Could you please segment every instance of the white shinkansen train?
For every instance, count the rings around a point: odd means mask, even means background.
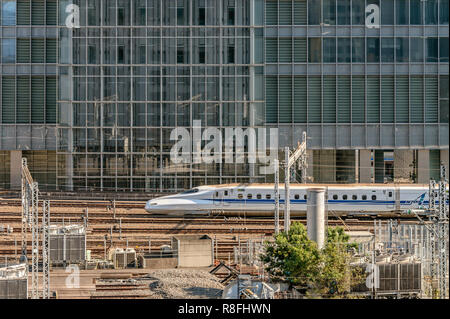
[[[352,184],[328,185],[322,184],[291,184],[290,188],[291,216],[305,216],[307,207],[307,189],[314,188],[326,188],[328,204],[327,205],[328,211],[341,215],[352,215],[352,213],[394,213],[428,206],[428,192],[429,186],[425,184]],[[145,208],[147,212],[157,214],[205,214],[213,212],[234,213],[245,213],[249,215],[273,215],[275,206],[274,193],[274,184],[229,184],[225,185],[200,186],[179,194],[171,195],[149,200],[146,204]],[[281,215],[284,205],[284,185],[280,185],[280,211]]]

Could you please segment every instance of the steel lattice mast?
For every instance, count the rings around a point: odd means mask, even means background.
[[[448,279],[447,275],[448,267],[448,224],[449,220],[448,218],[449,208],[447,203],[448,199],[448,194],[446,191],[446,185],[448,184],[448,180],[446,174],[446,167],[443,165],[441,165],[440,173],[439,192],[439,202],[438,221],[437,225],[438,231],[438,250],[439,262],[438,267],[439,289],[440,298],[448,298]]]
[[[48,299],[50,296],[50,275],[49,270],[50,272],[49,265],[49,237],[50,215],[50,201],[46,200],[47,201],[43,201],[43,205],[42,228],[42,243],[43,273],[43,281],[42,291],[43,299]]]
[[[38,224],[39,226],[38,211],[38,183],[34,182],[32,186],[32,246],[32,299],[39,299],[38,290],[38,272],[39,250],[39,229]]]

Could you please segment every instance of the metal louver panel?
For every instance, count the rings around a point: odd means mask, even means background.
[[[307,23],[307,1],[305,0],[295,0],[294,3],[294,24],[297,25],[306,25]]]
[[[425,81],[425,97],[426,101],[425,114],[425,123],[438,123],[438,83],[437,76],[426,76]]]
[[[57,82],[56,77],[47,77],[46,82],[46,123],[52,124],[56,124],[57,114]]]
[[[364,123],[365,119],[365,84],[363,76],[353,76],[352,79],[352,123]]]
[[[336,76],[324,76],[323,95],[323,123],[336,123]]]
[[[265,57],[266,63],[276,63],[278,58],[278,40],[276,39],[270,38],[266,38],[266,52]]]
[[[30,25],[30,0],[17,0],[17,25]]]
[[[307,123],[307,84],[305,76],[296,76],[294,79],[294,123]]]
[[[44,39],[32,39],[31,46],[31,59],[32,63],[44,63],[45,52],[44,45]]]
[[[45,23],[45,7],[44,0],[32,0],[32,6],[31,10],[32,14],[32,25],[44,25]]]
[[[16,98],[17,102],[16,117],[16,123],[24,124],[30,122],[30,77],[26,76],[18,76],[17,79],[17,85]]]
[[[266,0],[265,9],[265,15],[266,25],[277,25],[278,23],[278,5],[277,0]]]
[[[380,81],[379,76],[368,76],[367,79],[367,123],[380,123]]]
[[[55,39],[46,39],[46,63],[57,63],[57,52],[58,54],[57,47],[57,40]]]
[[[381,83],[381,123],[394,123],[394,80],[393,76],[383,76]]]
[[[2,103],[1,107],[2,113],[2,123],[7,124],[15,124],[15,85],[16,85],[14,77],[2,77]]]
[[[279,24],[282,25],[292,25],[292,1],[290,0],[279,0]]]
[[[338,113],[337,111],[338,117],[338,123],[351,123],[351,108],[350,103],[351,89],[350,76],[338,76]]]
[[[44,123],[44,114],[45,110],[44,103],[44,77],[32,77],[31,81],[32,87],[32,93],[31,97],[32,101],[31,114],[31,123]]]
[[[17,39],[17,63],[30,63],[30,39]]]
[[[57,1],[55,0],[46,0],[46,24],[49,25],[57,25]]]
[[[411,123],[423,123],[424,117],[424,97],[423,76],[412,76],[410,80],[411,82],[410,84],[411,88],[410,92],[411,96]]]
[[[266,79],[266,123],[278,123],[278,80],[276,76],[267,76]]]
[[[292,123],[292,78],[289,76],[283,76],[279,78],[280,83],[279,84],[279,95],[280,93],[279,102],[279,123]]]
[[[307,42],[306,38],[295,38],[294,41],[294,62],[297,63],[302,63],[307,62]]]
[[[280,38],[279,41],[279,62],[284,63],[291,63],[292,61],[292,39],[290,38]]]
[[[308,87],[309,85],[308,94],[308,123],[321,123],[321,76],[311,76],[308,80]]]
[[[396,81],[396,123],[409,123],[409,81],[408,76],[397,76]]]

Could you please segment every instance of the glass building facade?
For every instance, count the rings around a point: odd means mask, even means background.
[[[279,128],[280,157],[284,146],[295,146],[305,130],[308,136],[310,182],[384,182],[389,179],[422,182],[438,174],[440,161],[448,164],[448,6],[449,0],[103,0],[0,0],[0,57],[1,61],[0,94],[0,187],[16,187],[17,177],[13,172],[17,156],[28,157],[32,172],[43,188],[67,190],[140,191],[178,191],[199,185],[235,182],[272,182],[274,176],[258,174],[258,164],[173,164],[170,159],[170,151],[175,142],[170,140],[171,131],[178,126],[192,130],[194,120],[201,120],[202,127],[231,128]],[[380,9],[380,28],[368,28],[366,7],[375,3]],[[68,28],[67,22],[77,22],[80,28]],[[80,13],[71,11],[71,4],[76,4]]]

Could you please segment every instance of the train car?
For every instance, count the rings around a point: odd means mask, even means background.
[[[290,189],[291,216],[305,216],[307,207],[307,189],[312,188],[322,188],[326,190],[327,195],[327,209],[338,215],[349,215],[361,213],[398,213],[412,209],[418,209],[428,205],[428,192],[429,186],[425,184],[340,184],[336,185],[314,184],[291,184]],[[147,212],[158,214],[202,214],[214,212],[233,213],[244,213],[248,215],[268,216],[273,215],[275,203],[274,190],[274,184],[228,184],[224,185],[201,186],[178,194],[160,197],[147,202],[145,208]],[[280,185],[280,210],[284,208],[284,185]]]

